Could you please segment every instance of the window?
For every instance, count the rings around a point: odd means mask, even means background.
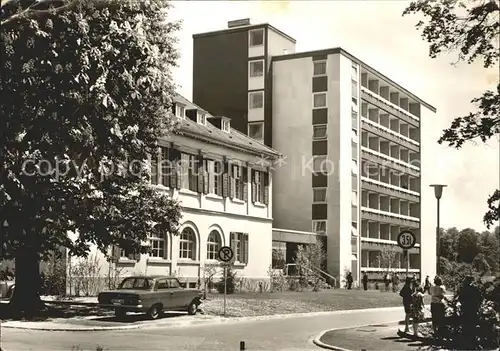
[[[351,194],[351,198],[352,202],[351,200],[353,206],[357,206],[358,204],[358,195],[357,191],[352,191]]]
[[[249,71],[249,76],[253,78],[254,77],[262,77],[264,72],[264,60],[260,60],[256,61],[252,61],[249,63],[249,67],[250,73]]]
[[[351,135],[352,142],[357,143],[358,143],[358,134],[357,130],[353,129],[352,128]]]
[[[313,163],[313,170],[316,174],[318,172],[321,173],[327,173],[327,163],[326,156],[314,156]]]
[[[351,84],[352,86],[352,101],[356,106],[358,102],[358,85],[356,81],[352,80]]]
[[[352,175],[357,175],[358,173],[358,164],[356,160],[352,160],[351,163],[351,169]]]
[[[181,180],[181,188],[186,189],[193,191],[197,191],[198,180],[197,177],[197,171],[198,161],[196,156],[183,153],[181,155],[181,170],[180,174]]]
[[[327,125],[314,125],[313,128],[313,140],[326,139],[327,137]]]
[[[158,155],[155,157],[151,156],[151,184],[157,184],[159,183],[158,170],[158,158],[157,160]]]
[[[172,279],[167,279],[168,285],[168,287],[172,289],[176,289],[180,288],[179,280],[175,279],[170,278]]]
[[[197,115],[197,123],[204,125],[206,125],[206,115],[203,113],[198,112]]]
[[[233,180],[234,178],[233,185],[234,186],[233,193],[235,198],[243,200],[243,182],[244,178],[242,172],[243,170],[241,166],[237,165],[233,165],[232,167],[233,173]]]
[[[175,113],[176,117],[180,118],[184,118],[185,116],[185,107],[184,105],[176,104],[175,107]]]
[[[352,109],[351,112],[352,128],[354,129],[358,129],[358,112],[356,110]]]
[[[222,165],[220,161],[207,160],[208,182],[208,194],[222,195]]]
[[[326,75],[326,61],[314,61],[313,64],[313,76],[321,76]]]
[[[241,263],[248,263],[248,234],[244,233],[232,232],[230,234],[230,245],[233,250],[234,254],[234,261]]]
[[[352,154],[352,158],[354,159],[357,159],[358,157],[358,144],[356,142],[352,141],[351,144],[352,152],[351,150]]]
[[[317,234],[326,234],[326,220],[316,220],[312,222],[312,231]]]
[[[166,279],[160,279],[159,281],[158,279],[157,288],[159,290],[168,289],[169,287]]]
[[[253,202],[264,203],[264,172],[254,170],[253,173],[252,192],[253,198]]]
[[[326,99],[326,93],[315,93],[317,94],[313,94],[313,108],[323,108],[327,106]]]
[[[230,124],[229,120],[223,120],[222,123],[222,130],[229,133],[230,131]]]
[[[210,260],[217,260],[218,250],[222,247],[222,243],[221,236],[218,231],[214,230],[212,230],[209,235],[207,241],[207,259]]]
[[[352,80],[357,81],[358,81],[358,71],[357,66],[353,65],[352,64],[352,69],[351,74]]]
[[[285,242],[281,242],[273,241],[272,244],[272,268],[275,269],[284,269],[286,264],[286,244]]]
[[[171,171],[169,165],[169,149],[165,147],[161,147],[161,169],[160,167],[161,175],[161,184],[164,186],[169,187],[169,172]]]
[[[250,31],[249,32],[249,43],[250,47],[263,45],[264,43],[264,30],[262,29],[258,29]]]
[[[166,248],[166,241],[164,235],[160,232],[155,230],[155,232],[154,230],[149,238],[150,248],[150,255],[151,257],[160,258],[165,258]]]
[[[354,221],[352,221],[351,226],[351,232],[352,236],[358,236],[358,222]]]
[[[264,97],[264,93],[263,91],[259,91],[257,92],[250,92],[249,95],[249,109],[252,109],[263,108],[264,100],[263,102]]]
[[[194,231],[190,228],[185,228],[182,232],[180,236],[180,241],[179,258],[183,259],[187,259],[196,260],[196,239]]]
[[[136,289],[147,290],[151,289],[154,285],[154,281],[150,279],[146,278],[131,277],[129,278],[125,278],[120,284],[118,288],[121,289]]]
[[[259,122],[257,123],[250,123],[248,126],[248,133],[249,137],[258,140],[263,140],[264,136],[264,122]]]
[[[313,203],[325,203],[326,201],[327,192],[327,188],[313,188]]]

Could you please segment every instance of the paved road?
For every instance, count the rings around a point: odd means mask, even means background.
[[[49,351],[61,350],[68,351],[77,346],[81,347],[72,350],[86,350],[95,351],[98,344],[106,350],[164,350],[239,350],[239,341],[244,340],[248,350],[291,350],[320,349],[311,342],[321,331],[333,328],[346,328],[364,325],[393,322],[401,319],[403,315],[402,307],[388,309],[361,311],[347,311],[340,314],[289,318],[277,320],[251,321],[206,326],[192,326],[180,328],[152,328],[136,330],[93,332],[53,332],[10,329],[4,328],[2,332],[2,351],[22,351],[26,350]]]

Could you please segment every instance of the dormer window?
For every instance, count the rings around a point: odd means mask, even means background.
[[[198,112],[197,117],[197,123],[204,125],[206,125],[206,115],[204,113]]]
[[[222,123],[222,130],[225,132],[229,133],[230,131],[230,124],[229,120],[223,120]]]
[[[181,118],[185,118],[185,106],[180,104],[176,104],[175,107],[175,113],[176,117]]]

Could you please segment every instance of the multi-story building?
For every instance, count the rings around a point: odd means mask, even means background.
[[[215,116],[179,95],[175,99],[174,113],[179,122],[179,129],[159,142],[158,159],[152,160],[151,184],[162,192],[166,192],[173,198],[179,200],[182,208],[182,216],[179,236],[173,236],[168,233],[151,233],[149,240],[151,254],[130,255],[122,250],[116,250],[116,266],[124,276],[131,274],[176,274],[190,287],[195,287],[203,273],[204,266],[217,264],[217,251],[223,246],[232,246],[235,256],[234,269],[238,276],[250,280],[269,281],[268,269],[271,265],[272,233],[272,176],[268,167],[279,155],[276,151],[252,139],[231,127],[231,120],[224,116]],[[103,256],[97,253],[101,268],[101,276],[106,276],[111,269]]]
[[[420,233],[420,189],[421,185],[420,144],[421,119],[436,112],[434,108],[384,75],[341,48],[296,53],[294,39],[268,24],[251,25],[249,20],[230,21],[227,29],[194,35],[193,72],[193,102],[217,114],[231,115],[234,127],[280,152],[286,157],[275,173],[273,191],[274,227],[314,232],[326,239],[328,273],[341,277],[350,270],[356,281],[364,270],[373,278],[379,278],[386,264],[380,265],[379,254],[387,249],[396,251],[396,262],[391,262],[391,270],[404,271],[408,263],[410,272],[419,273],[426,243],[431,254],[426,256],[426,274],[432,274],[435,241],[434,232]],[[396,242],[397,233],[408,228],[416,234],[417,243],[405,260]],[[288,248],[292,249],[297,240],[290,236]]]

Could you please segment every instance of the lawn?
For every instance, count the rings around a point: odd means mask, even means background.
[[[240,293],[227,295],[226,315],[231,316],[252,316],[295,313],[360,309],[370,308],[402,306],[401,298],[398,293],[384,292],[373,290],[369,291],[337,289],[317,292],[287,292],[265,293]],[[219,315],[223,313],[223,295],[219,294],[210,294],[207,299],[203,301],[201,308],[205,314],[212,314]]]

